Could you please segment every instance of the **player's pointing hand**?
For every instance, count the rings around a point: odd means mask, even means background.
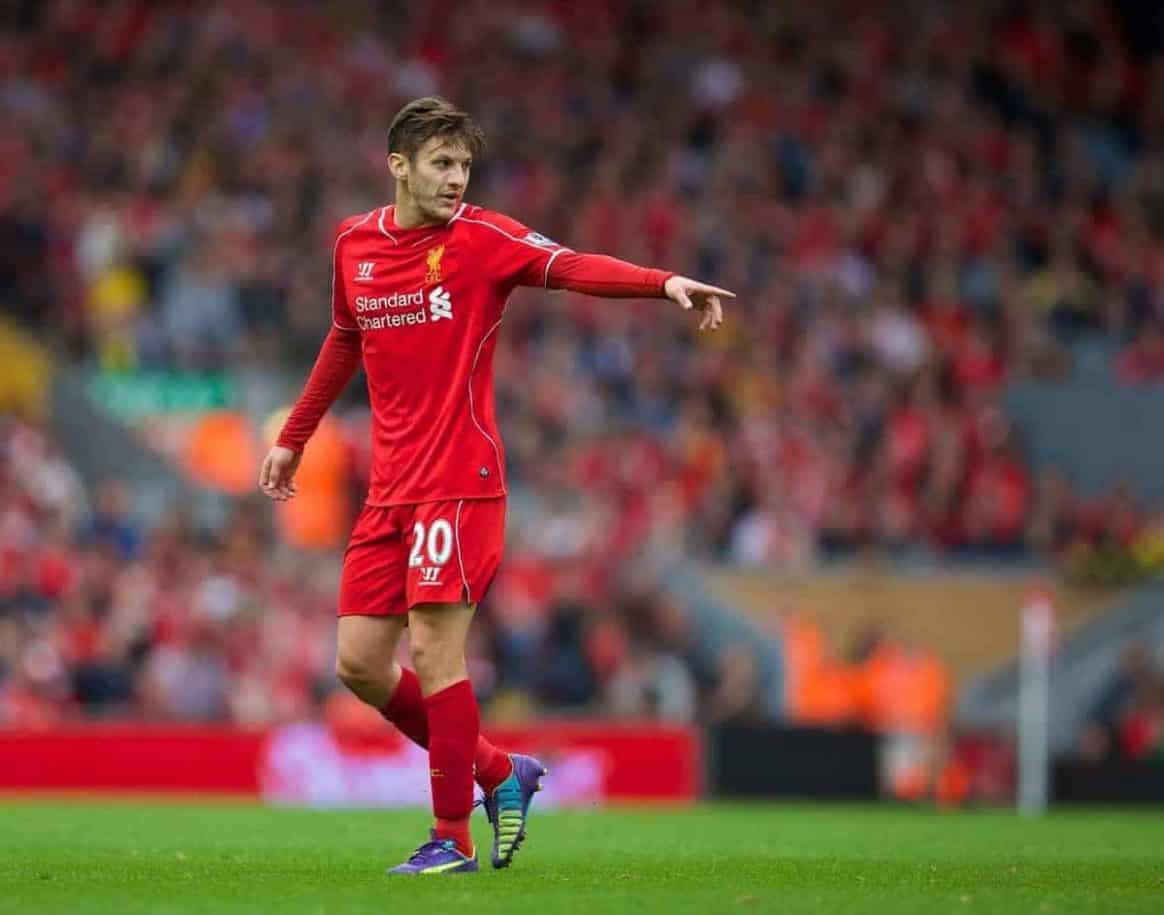
[[[687,310],[693,309],[702,312],[702,316],[699,327],[700,332],[706,329],[715,330],[723,323],[722,298],[735,298],[735,294],[729,290],[676,275],[669,278],[664,285],[664,291],[667,296]]]
[[[293,451],[288,448],[277,445],[271,448],[262,465],[259,482],[260,488],[268,497],[277,502],[289,501],[298,492],[298,487],[293,480],[303,453]]]

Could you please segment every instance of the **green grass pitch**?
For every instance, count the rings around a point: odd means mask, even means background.
[[[272,913],[276,915],[389,915],[519,913],[749,913],[987,913],[1164,913],[1164,813],[1062,812],[1031,822],[1005,812],[939,813],[888,808],[793,805],[710,805],[684,810],[622,810],[551,814],[534,811],[528,840],[509,871],[488,868],[488,828],[479,812],[473,825],[485,866],[479,875],[386,879],[383,869],[402,860],[426,832],[424,812],[313,812],[216,803],[184,803],[0,800],[0,913],[118,913]]]

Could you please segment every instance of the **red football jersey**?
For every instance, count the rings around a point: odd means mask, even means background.
[[[367,503],[377,506],[499,496],[506,492],[504,452],[495,417],[493,387],[493,353],[506,301],[516,285],[547,286],[551,262],[566,249],[505,215],[465,204],[446,225],[403,229],[395,225],[392,205],[347,218],[339,227],[334,251],[333,320],[337,328],[359,331],[373,418],[372,473]]]

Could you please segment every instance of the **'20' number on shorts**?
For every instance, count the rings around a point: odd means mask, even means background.
[[[423,551],[427,551],[428,560],[435,566],[444,565],[450,557],[453,547],[453,532],[450,524],[446,519],[440,518],[432,522],[426,530],[424,523],[419,521],[414,523],[413,540],[409,561],[410,568],[424,565]]]

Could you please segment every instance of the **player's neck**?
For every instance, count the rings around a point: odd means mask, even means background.
[[[392,212],[392,220],[399,229],[413,229],[428,226],[438,226],[446,224],[444,220],[430,218],[419,209],[406,189],[397,188],[395,203]]]

